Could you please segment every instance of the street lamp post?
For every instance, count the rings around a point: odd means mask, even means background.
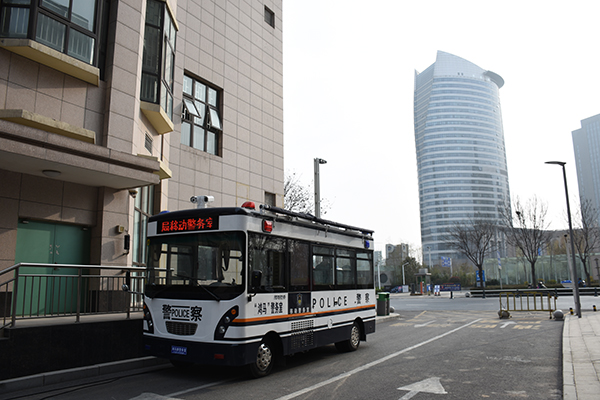
[[[428,259],[429,263],[428,267],[431,268],[431,248],[430,246],[426,246],[426,247],[428,251]]]
[[[403,282],[403,286],[405,286],[405,271],[404,267],[410,263],[408,262],[404,262],[406,263],[402,264],[402,270]]]
[[[572,223],[569,199],[567,182],[566,171],[565,166],[566,162],[558,161],[547,161],[546,164],[560,165],[562,168],[566,199],[568,219],[570,240],[571,253],[572,261],[572,273],[574,292],[574,300],[575,310],[579,318],[581,318],[581,308],[579,290],[577,269],[576,268],[576,263],[574,241]]]
[[[314,190],[315,200],[315,216],[320,219],[320,174],[319,170],[320,164],[326,164],[327,162],[326,160],[319,158],[314,158],[314,186],[315,192]]]

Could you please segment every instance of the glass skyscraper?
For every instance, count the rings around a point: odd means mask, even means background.
[[[419,189],[422,250],[424,264],[441,265],[441,257],[451,257],[456,260],[465,258],[453,250],[445,242],[444,236],[454,224],[467,222],[475,217],[499,222],[501,209],[505,202],[510,202],[510,197],[499,90],[504,84],[502,77],[495,73],[481,68],[467,60],[438,50],[436,62],[420,73],[415,72],[414,111],[414,122]]]
[[[600,209],[600,114],[588,118],[581,121],[581,128],[572,132],[572,136],[576,166],[578,182],[580,201],[589,200],[596,214]],[[600,217],[596,222],[600,223]]]

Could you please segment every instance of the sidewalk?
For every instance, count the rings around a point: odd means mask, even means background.
[[[563,330],[563,400],[591,400],[600,398],[600,312],[594,312],[590,310],[584,310],[580,319],[575,315],[566,315]]]

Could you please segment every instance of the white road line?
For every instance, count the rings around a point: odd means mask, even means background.
[[[165,395],[165,397],[170,398],[175,398],[175,397],[180,395],[185,394],[210,387],[226,383],[227,382],[232,380],[233,379],[229,379],[225,380],[209,383],[199,386],[191,388],[177,392]]]
[[[352,370],[329,379],[290,394],[276,399],[277,400],[287,400],[292,399],[301,395],[348,377],[357,373],[363,371],[388,360],[437,340],[456,332],[471,325],[480,321],[480,318],[459,327],[437,336],[407,348],[391,354],[380,359],[369,363]]]
[[[416,324],[414,325],[415,329],[417,327],[423,327],[428,325],[436,321],[434,320],[432,320],[425,323],[421,324]]]

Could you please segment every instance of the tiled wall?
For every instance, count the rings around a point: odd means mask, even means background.
[[[248,1],[212,2],[194,0],[186,1],[178,0],[177,18],[180,28],[177,41],[175,100],[175,131],[170,135],[171,149],[169,164],[174,175],[169,184],[169,206],[170,210],[190,208],[189,198],[193,195],[207,194],[215,197],[215,206],[240,206],[245,200],[252,200],[262,204],[265,191],[276,193],[278,205],[283,206],[283,86],[281,1]],[[182,80],[184,71],[207,81],[223,90],[223,141],[222,156],[214,156],[181,144],[179,133],[182,96]],[[264,9],[265,5],[275,13],[276,23],[274,29],[264,21]]]

